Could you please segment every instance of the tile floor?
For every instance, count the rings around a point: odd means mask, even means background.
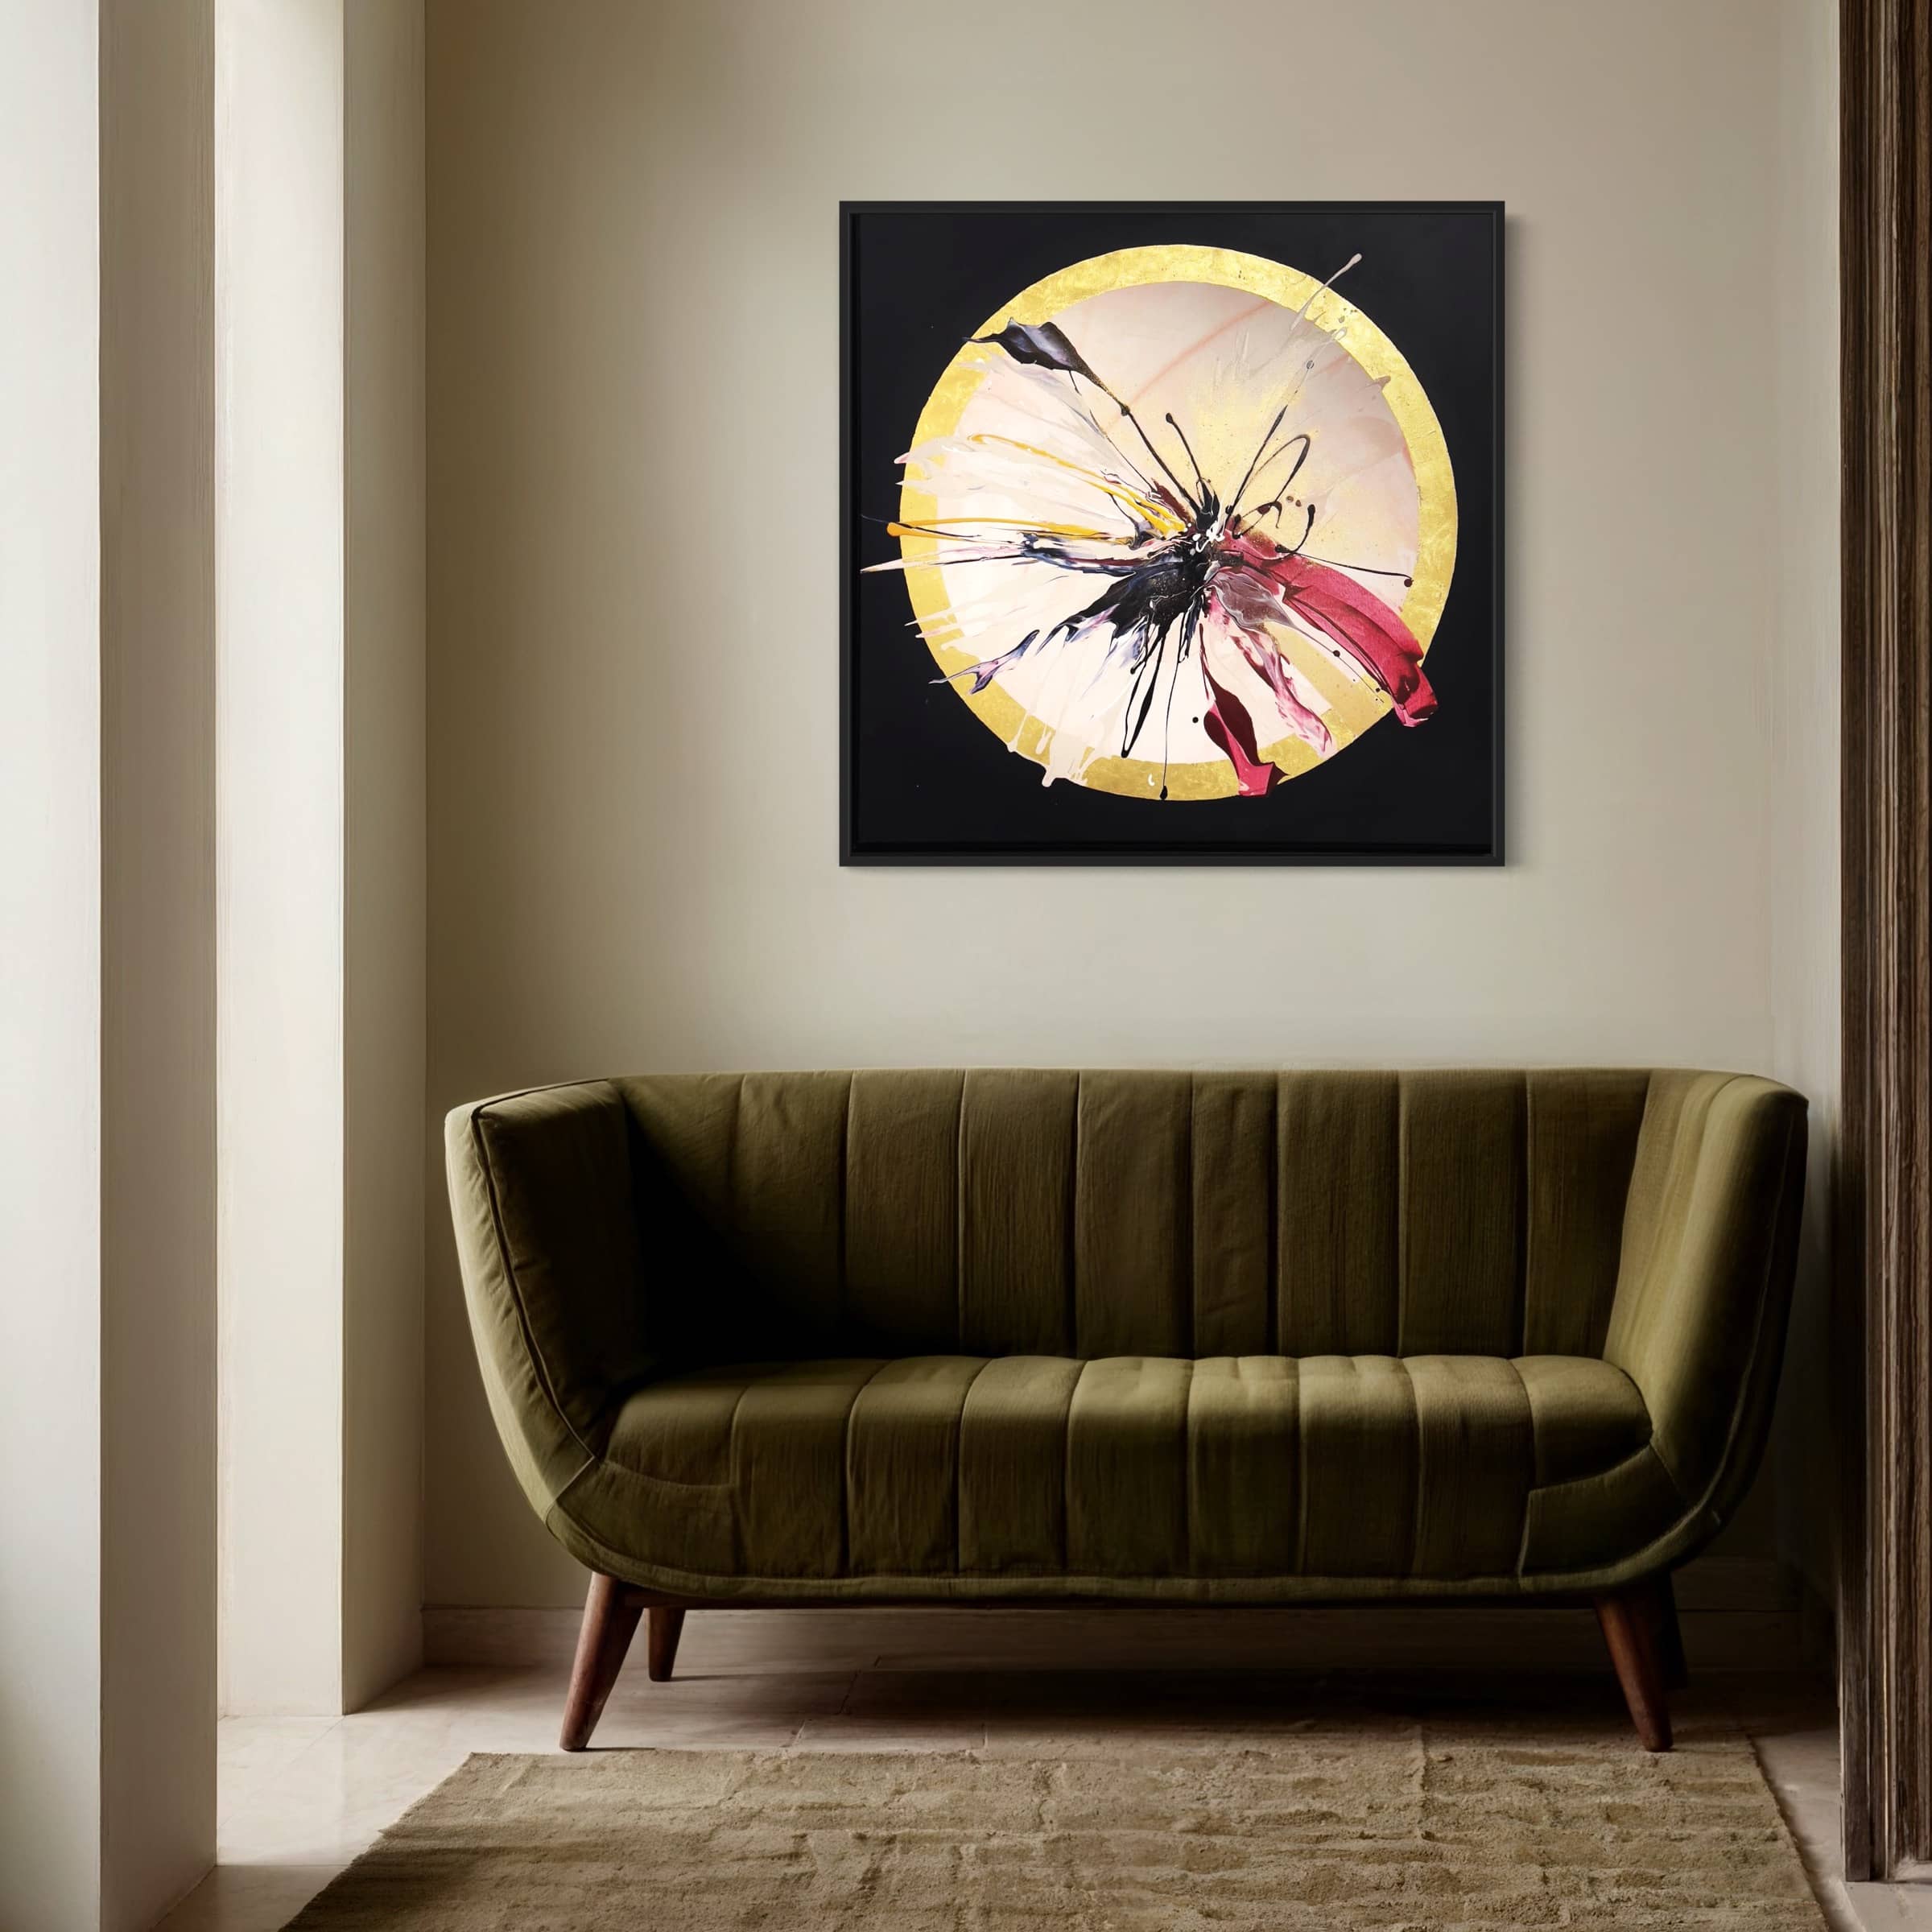
[[[673,1682],[652,1686],[637,1667],[619,1682],[597,1732],[597,1746],[880,1750],[1089,1751],[1108,1748],[1125,1732],[1196,1743],[1230,1736],[1258,1740],[1308,1702],[1399,1691],[1400,1679],[1286,1670],[1264,1639],[1248,1657],[1218,1656],[1203,1670],[1196,1621],[1125,1628],[1117,1619],[1089,1633],[1047,1612],[964,1621],[947,1612],[691,1616]],[[549,1665],[428,1668],[402,1683],[371,1708],[341,1719],[230,1719],[221,1725],[219,1864],[164,1921],[159,1932],[274,1932],[404,1810],[474,1752],[553,1749],[565,1669]],[[1804,1677],[1700,1671],[1688,1696],[1724,1703],[1748,1728],[1838,1932],[1932,1932],[1932,1889],[1845,1885],[1837,1873],[1837,1739],[1828,1690]],[[1499,1679],[1474,1670],[1431,1677],[1430,1695],[1503,1699],[1560,1698],[1617,1722],[1621,1710],[1606,1674],[1571,1670]]]

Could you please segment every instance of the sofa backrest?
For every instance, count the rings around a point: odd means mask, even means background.
[[[634,1179],[646,1270],[668,1241],[697,1269],[719,1265],[753,1283],[791,1347],[830,1352],[1202,1356],[1233,1353],[1601,1353],[1617,1281],[1625,1205],[1652,1079],[1645,1070],[1175,1073],[987,1070],[646,1076],[615,1082],[634,1122]],[[774,1352],[750,1323],[736,1354]]]

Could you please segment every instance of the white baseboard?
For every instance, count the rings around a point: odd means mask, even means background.
[[[1158,1668],[1341,1669],[1397,1666],[1477,1668],[1603,1669],[1602,1639],[1587,1609],[1412,1604],[1356,1608],[1222,1609],[1191,1606],[1149,1608],[979,1610],[950,1606],[905,1610],[833,1608],[786,1611],[727,1610],[692,1614],[680,1650],[681,1670],[1129,1668],[1137,1659]],[[1796,1578],[1773,1559],[1716,1558],[1691,1563],[1677,1575],[1677,1591],[1688,1660],[1694,1670],[1781,1671],[1807,1668],[1808,1637]],[[429,1605],[423,1612],[425,1661],[432,1665],[567,1670],[577,1640],[580,1608]]]

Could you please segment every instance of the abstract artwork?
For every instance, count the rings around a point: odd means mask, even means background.
[[[847,206],[844,210],[844,857],[848,862],[1501,860],[1500,362],[1501,207],[1497,205]]]

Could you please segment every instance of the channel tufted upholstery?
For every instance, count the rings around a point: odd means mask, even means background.
[[[973,1071],[642,1077],[543,1089],[459,1108],[448,1117],[449,1172],[466,1291],[494,1417],[526,1493],[563,1543],[593,1569],[654,1590],[703,1599],[1103,1597],[1254,1602],[1604,1590],[1655,1573],[1693,1551],[1736,1505],[1762,1447],[1790,1292],[1804,1160],[1804,1101],[1762,1079],[1684,1071],[1204,1073]]]

